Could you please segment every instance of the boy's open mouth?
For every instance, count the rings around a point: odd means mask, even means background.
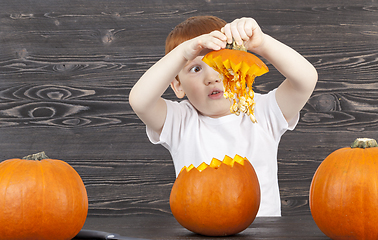
[[[215,89],[216,90],[214,90],[211,92],[210,93],[208,96],[212,99],[218,99],[222,97],[223,97],[223,91]]]

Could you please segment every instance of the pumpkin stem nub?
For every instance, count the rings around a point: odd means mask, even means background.
[[[375,139],[365,138],[358,138],[352,143],[351,148],[363,148],[363,149],[367,148],[378,147],[378,145]]]
[[[45,153],[43,150],[42,152],[34,154],[29,155],[22,158],[22,159],[29,160],[36,160],[36,161],[38,160],[49,159],[49,158]]]
[[[233,40],[231,44],[227,43],[226,45],[226,49],[237,50],[239,50],[247,52],[247,51],[244,45],[242,44],[243,45],[238,45],[234,39]]]

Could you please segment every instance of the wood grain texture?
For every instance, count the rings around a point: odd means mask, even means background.
[[[64,0],[2,0],[0,7],[0,160],[19,157],[43,150],[52,158],[64,159],[77,170],[83,179],[88,191],[90,204],[89,215],[113,215],[148,214],[169,215],[169,194],[175,177],[170,155],[163,147],[150,144],[146,136],[144,126],[132,111],[128,103],[128,96],[130,89],[144,72],[164,54],[164,38],[174,26],[190,16],[212,14],[229,21],[242,16],[254,17],[265,32],[289,45],[305,56],[318,69],[319,81],[315,91],[301,113],[301,119],[295,131],[286,133],[282,139],[279,151],[279,177],[282,200],[283,215],[309,214],[308,193],[312,176],[320,162],[334,150],[348,145],[357,137],[378,138],[378,2],[361,0],[334,1],[315,0],[303,1],[298,0],[236,1],[215,0],[175,1],[151,0],[134,1]],[[269,63],[270,72],[256,79],[255,88],[257,92],[265,93],[279,85],[283,78]],[[164,96],[169,99],[176,99],[168,89]]]

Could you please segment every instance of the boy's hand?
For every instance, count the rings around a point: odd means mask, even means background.
[[[192,60],[201,54],[201,52],[206,51],[219,50],[223,48],[225,48],[227,39],[225,35],[219,31],[214,31],[210,33],[202,35],[182,43],[183,50],[184,50],[183,54],[185,59],[189,61],[190,60]]]
[[[254,51],[262,45],[264,41],[264,34],[261,30],[260,26],[258,24],[254,19],[250,18],[239,18],[241,19],[236,19],[232,22],[225,25],[222,29],[222,33],[224,33],[227,38],[227,43],[232,43],[233,38],[238,45],[244,44],[247,49],[251,51]]]

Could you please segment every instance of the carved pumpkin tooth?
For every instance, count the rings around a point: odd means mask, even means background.
[[[222,162],[216,158],[213,158],[209,166],[215,169],[219,168]]]
[[[203,163],[200,164],[197,168],[200,172],[207,168],[209,165],[207,165],[207,164],[203,162]]]

